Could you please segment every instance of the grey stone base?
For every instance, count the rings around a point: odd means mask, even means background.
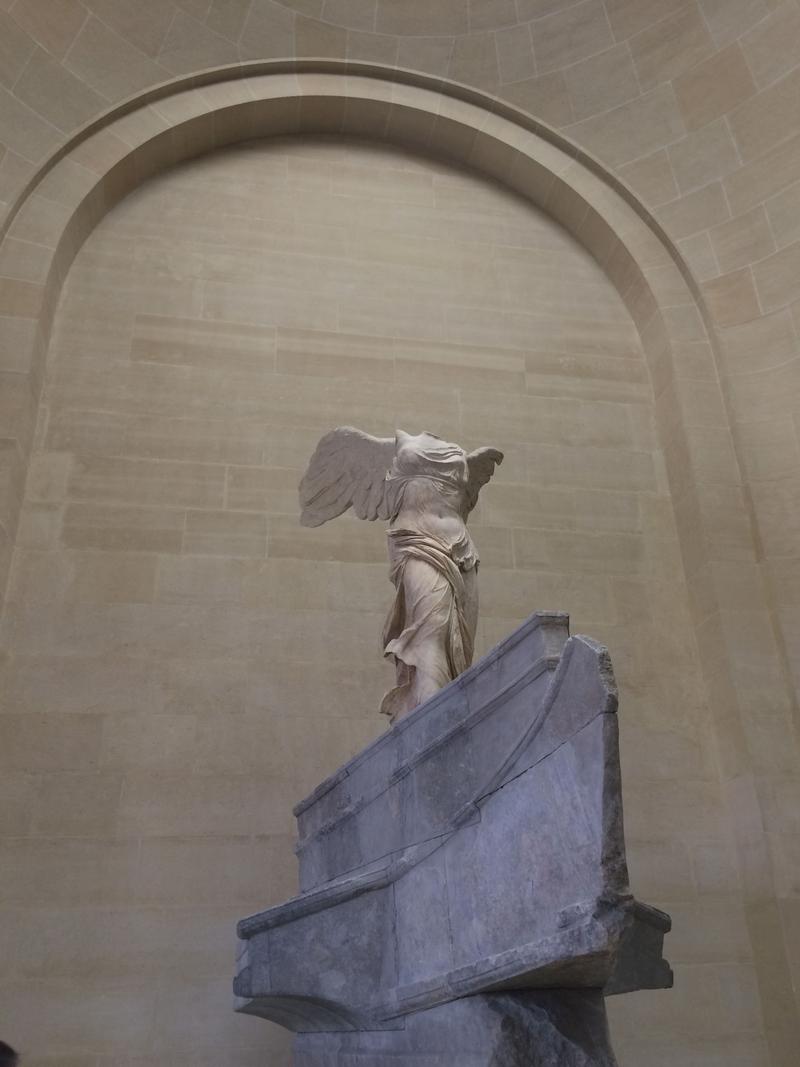
[[[294,1067],[617,1067],[610,1043],[603,994],[593,989],[482,994],[468,997],[406,1017],[400,1030],[298,1034],[295,1040]]]

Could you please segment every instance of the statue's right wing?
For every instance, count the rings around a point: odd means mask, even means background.
[[[346,426],[337,428],[321,438],[299,486],[302,525],[315,527],[340,515],[352,506],[358,518],[371,520],[390,518],[386,493],[386,478],[395,454],[395,438],[375,438],[355,428]]]

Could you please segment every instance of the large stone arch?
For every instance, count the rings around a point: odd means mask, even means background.
[[[717,469],[723,454],[729,463],[726,482],[737,481],[736,462],[717,381],[713,339],[698,288],[677,249],[636,196],[598,162],[559,133],[502,102],[467,87],[408,72],[330,61],[278,61],[217,70],[166,84],[126,102],[85,127],[40,167],[10,212],[0,245],[13,263],[14,241],[34,241],[44,248],[34,282],[23,270],[6,272],[4,310],[20,370],[29,374],[34,409],[54,310],[72,259],[92,228],[114,204],[149,176],[214,148],[257,137],[303,132],[359,135],[415,148],[472,168],[508,186],[556,219],[593,254],[621,294],[639,331],[650,370],[674,501],[678,504],[692,485],[707,484],[708,429],[715,428],[713,447]],[[17,438],[22,479],[29,433]],[[14,516],[5,515],[7,531],[15,530]]]
[[[16,526],[54,310],[73,257],[91,230],[113,205],[148,177],[208,150],[252,138],[299,132],[357,135],[402,144],[473,168],[515,190],[561,223],[589,250],[615,284],[639,330],[652,380],[656,414],[693,606],[696,636],[704,665],[709,702],[718,726],[718,751],[723,780],[733,782],[751,774],[741,720],[749,692],[737,693],[737,666],[731,654],[739,626],[736,601],[729,596],[731,563],[755,567],[758,557],[750,507],[744,494],[711,332],[699,291],[677,250],[635,196],[596,161],[548,127],[479,92],[438,79],[352,64],[312,61],[261,63],[172,82],[114,110],[76,135],[40,169],[11,213],[0,250],[12,264],[0,286],[5,335],[15,347],[14,404],[2,433],[7,442],[7,507],[2,519],[8,536],[4,580]],[[13,267],[14,242],[29,241],[43,249],[34,275]],[[735,824],[743,851],[757,834],[749,818]],[[758,813],[759,799],[737,787],[736,805]],[[766,600],[759,582],[752,596]]]

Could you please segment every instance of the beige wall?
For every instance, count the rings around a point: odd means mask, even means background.
[[[274,1027],[229,1013],[234,919],[285,897],[294,886],[291,804],[384,727],[375,711],[387,676],[379,655],[379,629],[390,598],[381,526],[345,519],[311,532],[297,525],[296,483],[318,436],[334,425],[349,422],[375,433],[429,428],[469,445],[496,444],[508,457],[483,495],[472,525],[483,557],[481,652],[538,607],[570,610],[574,627],[608,642],[620,676],[628,834],[634,887],[642,897],[674,912],[676,992],[634,995],[612,1005],[622,1064],[659,1064],[726,1048],[765,1064],[754,976],[722,806],[663,464],[655,439],[652,393],[637,333],[622,302],[595,262],[545,215],[481,179],[396,151],[355,141],[256,142],[191,162],[146,184],[110,213],[81,250],[69,274],[56,320],[6,612],[1,729],[5,807],[7,1035],[29,1052],[28,1064],[64,1062],[54,1047],[80,1053],[75,1063],[119,1063],[134,1042],[144,1063],[197,1063],[197,1047],[210,1046],[210,1063],[284,1062],[285,1037]]]
[[[123,99],[183,74],[260,59],[315,55],[401,66],[483,88],[553,126],[596,155],[655,215],[688,264],[717,347],[712,379],[720,378],[724,403],[718,403],[716,382],[677,390],[657,379],[662,415],[659,423],[691,599],[692,624],[700,649],[729,826],[735,834],[743,903],[773,1064],[793,1065],[799,1040],[796,998],[800,932],[797,749],[798,546],[798,429],[797,206],[800,183],[800,145],[795,102],[800,14],[796,0],[605,0],[493,0],[300,0],[281,3],[259,0],[0,0],[0,202],[11,206],[38,167],[77,129]],[[41,363],[22,358],[30,343],[41,352],[45,333],[35,327],[48,251],[66,218],[60,187],[51,187],[0,251],[0,568],[5,574],[11,552],[36,418]],[[674,311],[669,325],[689,342],[675,355],[684,378],[708,382],[696,317]],[[93,168],[120,146],[102,138],[82,161]],[[57,177],[79,189],[87,174],[79,166]],[[672,427],[677,410],[689,428],[683,437]],[[14,801],[25,808],[28,799],[9,785]],[[717,1047],[704,1050],[711,1063]]]

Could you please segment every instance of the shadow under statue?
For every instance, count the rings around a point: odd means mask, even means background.
[[[567,615],[536,613],[480,661],[396,722],[390,730],[338,770],[296,807],[301,894],[286,903],[239,921],[235,1009],[274,1021],[296,1032],[294,1067],[612,1067],[615,1063],[606,1021],[605,995],[672,985],[672,973],[661,952],[670,917],[633,899],[629,888],[623,833],[615,685],[608,652],[587,637],[569,636]]]

